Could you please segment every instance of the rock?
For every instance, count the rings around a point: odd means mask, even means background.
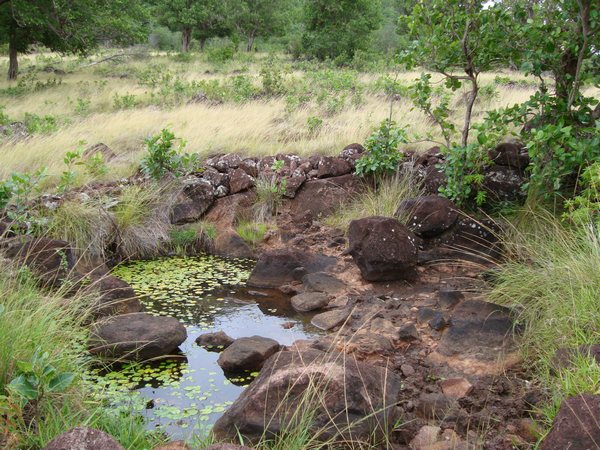
[[[222,331],[217,332],[207,333],[201,335],[196,338],[196,344],[202,347],[206,347],[210,349],[224,349],[230,346],[235,340]]]
[[[353,167],[356,161],[362,157],[366,150],[361,144],[357,143],[353,143],[346,146],[342,151],[339,156],[350,162]]]
[[[307,312],[315,310],[320,309],[328,305],[329,301],[328,295],[323,293],[317,292],[306,292],[294,296],[291,300],[292,307],[297,311],[302,312]]]
[[[206,167],[202,173],[202,179],[209,181],[216,191],[220,187],[224,187],[227,192],[229,192],[229,175],[226,173],[222,173],[211,167]]]
[[[526,180],[518,169],[506,166],[495,165],[485,170],[484,179],[482,186],[487,195],[487,199],[493,201],[524,201],[526,194],[521,188]]]
[[[302,281],[307,291],[323,292],[331,295],[336,294],[344,290],[347,285],[332,275],[322,272],[306,274],[302,279]]]
[[[363,219],[355,220],[350,223],[348,231],[349,247],[347,252],[351,255],[358,266],[364,279],[368,281],[401,280],[412,279],[415,273],[414,269],[417,263],[417,237],[396,219],[381,217],[369,217]]]
[[[71,274],[74,268],[75,262],[72,250],[68,242],[44,238],[37,238],[30,236],[17,236],[19,237],[9,238],[2,241],[3,252],[6,257],[14,260],[21,264],[26,265],[39,280],[40,284],[45,287],[59,287]]]
[[[143,310],[142,306],[132,287],[124,281],[112,275],[105,275],[98,277],[92,276],[93,284],[92,282],[91,289],[99,294],[96,305],[93,312],[94,317],[97,318],[114,315],[135,313]]]
[[[494,150],[489,151],[489,156],[495,165],[507,166],[516,169],[522,174],[529,165],[530,160],[527,148],[521,142],[507,142],[499,144]]]
[[[206,180],[197,178],[191,178],[184,181],[184,186],[182,192],[184,199],[179,203],[173,205],[171,213],[171,223],[176,225],[194,222],[200,219],[214,203],[215,196],[215,192],[214,188],[210,182]]]
[[[280,433],[300,408],[304,407],[313,414],[308,432],[325,440],[336,438],[347,439],[351,436],[354,442],[367,441],[375,443],[390,431],[398,416],[398,410],[395,406],[401,389],[401,381],[398,376],[382,367],[360,362],[352,358],[338,358],[316,350],[284,351],[270,357],[259,375],[214,425],[213,431],[218,439],[236,439],[238,434],[255,443],[265,433],[270,436]],[[311,389],[318,389],[320,396],[311,398]]]
[[[230,258],[251,258],[255,257],[255,253],[245,240],[240,237],[238,233],[232,230],[226,230],[220,232],[212,242],[212,250],[214,254]]]
[[[280,349],[279,343],[273,339],[256,336],[237,339],[221,353],[217,362],[224,371],[229,372],[239,372],[247,370],[260,370],[266,360]]]
[[[102,431],[85,427],[76,427],[52,439],[42,450],[124,450],[124,447],[111,436]]]
[[[350,312],[348,309],[338,309],[336,310],[328,311],[314,316],[311,321],[311,324],[320,329],[327,331],[343,324],[349,316]]]
[[[451,411],[455,411],[459,408],[456,400],[447,397],[440,393],[421,393],[416,409],[419,416],[428,420],[442,420],[448,417]]]
[[[426,425],[421,428],[418,432],[416,436],[412,439],[409,445],[411,449],[416,450],[421,450],[429,446],[435,444],[439,440],[441,433],[441,428],[437,426]]]
[[[396,212],[396,217],[408,216],[407,226],[417,235],[427,238],[436,236],[447,230],[457,221],[459,212],[456,206],[449,199],[435,195],[426,196],[405,200],[401,202]]]
[[[401,326],[399,329],[397,335],[399,340],[406,341],[411,341],[419,339],[419,334],[416,326],[412,323]]]
[[[92,354],[115,359],[142,361],[172,354],[187,338],[186,328],[177,320],[171,317],[155,316],[142,312],[112,317],[93,326],[89,344]]]
[[[588,357],[594,359],[600,366],[600,344],[595,344],[591,345],[582,345],[576,348],[561,348],[557,349],[550,363],[551,369],[555,372],[559,372],[562,370],[570,368],[578,357]]]
[[[256,158],[246,158],[241,161],[239,167],[243,170],[250,176],[254,178],[256,178],[259,174]]]
[[[461,291],[445,288],[439,290],[438,295],[438,302],[440,306],[445,309],[450,309],[457,305],[460,301],[464,299],[464,295]]]
[[[470,394],[473,389],[472,385],[469,381],[464,378],[449,378],[439,382],[440,387],[444,395],[451,398],[458,399],[465,397]]]
[[[230,173],[230,181],[229,179],[230,193],[235,194],[249,189],[254,186],[254,178],[249,175],[241,168],[237,168]]]
[[[235,169],[239,167],[242,162],[242,159],[239,154],[235,153],[230,153],[225,155],[214,157],[206,161],[206,164],[211,166],[215,168],[221,172],[227,172],[231,169]]]
[[[104,163],[109,162],[117,156],[113,150],[105,144],[101,143],[96,144],[89,147],[83,152],[82,157],[83,159],[87,160],[98,154],[100,154]]]
[[[154,448],[153,450],[192,450],[190,446],[186,443],[183,441],[179,440],[177,441],[173,441],[166,444],[155,447]]]
[[[454,309],[450,318],[450,324],[438,344],[437,350],[428,356],[435,362],[446,362],[452,366],[462,369],[466,373],[496,373],[517,362],[513,334],[519,332],[519,328],[515,326],[508,308],[479,300],[465,300]]]
[[[551,450],[564,449],[581,450],[596,449],[600,443],[600,427],[598,421],[600,417],[600,395],[584,394],[570,397],[563,401],[557,415],[554,420],[550,431],[542,441],[539,447],[540,450]]]
[[[302,186],[306,180],[306,176],[303,174],[295,176],[287,177],[284,178],[285,182],[285,191],[284,196],[291,199],[295,198],[298,191]]]
[[[195,203],[191,202],[187,202],[183,203],[174,204],[171,211],[171,224],[178,225],[195,222],[201,218],[205,211],[200,206]]]
[[[280,249],[268,251],[261,254],[246,284],[251,287],[270,288],[275,288],[302,278],[307,273],[321,272],[331,266],[335,263],[335,258],[317,254],[312,254],[295,250]]]
[[[296,195],[293,202],[290,203],[290,212],[292,216],[304,218],[308,220],[313,220],[320,217],[324,217],[334,212],[345,203],[349,201],[359,192],[363,189],[360,179],[353,175],[349,174],[344,176],[315,180],[306,181]]]
[[[217,199],[212,207],[205,216],[206,221],[214,224],[219,232],[226,230],[233,230],[238,221],[251,218],[251,208],[256,199],[256,193],[249,191]]]
[[[323,178],[336,177],[348,174],[352,171],[352,165],[346,160],[342,158],[336,157],[332,157],[324,156],[319,162],[317,166],[318,171],[317,176],[319,178]]]
[[[404,376],[407,377],[413,376],[416,372],[414,368],[409,364],[402,364],[400,368],[401,371]]]

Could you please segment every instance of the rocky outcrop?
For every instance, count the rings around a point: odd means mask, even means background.
[[[76,427],[69,431],[56,437],[45,446],[42,450],[124,450],[124,447],[119,444],[113,437],[102,431],[85,427]]]
[[[145,313],[135,313],[112,317],[93,325],[89,345],[91,354],[113,359],[143,361],[172,354],[187,338],[186,328],[176,319],[170,317],[156,316]]]
[[[197,221],[207,212],[214,202],[215,198],[215,190],[212,184],[207,180],[195,178],[189,178],[184,181],[184,185],[179,203],[173,205],[171,215],[171,222],[174,224],[183,224]]]
[[[401,388],[401,381],[398,376],[384,368],[356,361],[352,358],[337,358],[333,355],[314,350],[306,350],[301,352],[285,351],[273,355],[264,366],[260,374],[215,424],[212,430],[218,439],[235,439],[239,434],[251,441],[257,441],[265,432],[269,437],[278,434],[294,415],[302,413],[301,408],[313,414],[309,432],[317,438],[325,439],[337,437],[361,441],[376,442],[389,432],[397,417],[396,401]],[[320,395],[311,395],[311,389],[319,389]]]
[[[72,274],[75,263],[72,250],[69,243],[64,241],[45,238],[37,238],[30,236],[19,236],[12,238],[6,239],[2,241],[1,245],[4,255],[20,264],[27,266],[44,287],[58,287]]]
[[[414,278],[414,269],[417,263],[417,257],[418,239],[410,230],[395,219],[382,217],[370,217],[350,222],[348,232],[349,248],[346,252],[351,255],[358,266],[364,279],[370,281],[401,280]]]
[[[458,218],[459,212],[457,207],[449,200],[443,197],[436,195],[430,195],[406,200],[401,202],[395,215],[397,217],[407,217],[407,225],[416,235],[426,238],[437,236],[447,230],[455,224]]]
[[[554,420],[550,431],[542,441],[539,447],[540,450],[553,450],[562,449],[583,450],[599,448],[600,442],[600,426],[598,421],[600,417],[600,395],[582,394],[564,400]]]
[[[295,250],[279,249],[262,253],[247,282],[247,286],[265,288],[279,287],[287,283],[297,280],[301,280],[303,276],[309,273],[320,272],[335,264],[335,258],[317,254],[312,254]]]
[[[237,339],[221,353],[217,362],[225,372],[236,372],[260,370],[266,360],[280,349],[279,343],[273,339],[256,336]]]

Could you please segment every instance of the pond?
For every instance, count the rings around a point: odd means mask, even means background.
[[[244,373],[226,376],[217,363],[219,351],[207,351],[194,343],[199,334],[215,331],[223,331],[233,338],[258,335],[275,339],[282,345],[288,345],[299,339],[311,338],[320,332],[310,325],[311,315],[298,313],[291,307],[289,298],[275,290],[253,290],[244,286],[254,264],[253,260],[227,259],[209,255],[195,257],[174,257],[145,261],[138,261],[119,266],[113,273],[129,283],[139,296],[147,312],[158,315],[168,315],[176,318],[186,325],[188,338],[181,348],[181,356],[148,364],[129,364],[107,373],[96,373],[93,378],[96,384],[110,390],[110,395],[115,403],[135,402],[134,408],[141,412],[150,428],[160,428],[175,439],[187,439],[193,434],[206,432],[258,373]],[[135,399],[125,394],[132,390],[136,391]]]

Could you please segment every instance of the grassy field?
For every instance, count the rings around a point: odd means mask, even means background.
[[[184,60],[178,55],[153,54],[97,63],[104,55],[89,59],[64,58],[54,55],[33,55],[22,58],[22,79],[15,83],[0,80],[0,104],[11,121],[24,121],[33,133],[29,139],[17,142],[0,141],[0,178],[14,171],[27,171],[46,164],[51,175],[62,172],[64,152],[103,141],[118,155],[110,164],[109,179],[131,175],[144,150],[143,139],[167,126],[187,142],[187,151],[205,154],[220,152],[239,152],[250,155],[286,153],[309,154],[335,154],[351,142],[363,142],[377,124],[388,116],[392,101],[394,119],[411,132],[422,135],[437,131],[421,112],[413,109],[406,87],[421,74],[417,72],[395,73],[384,67],[373,68],[369,71],[334,69],[324,65],[292,61],[281,55],[275,57],[264,54],[240,54],[227,62],[210,62],[210,55],[194,55]],[[483,88],[477,106],[476,121],[487,110],[524,101],[535,90],[535,83],[516,72],[485,74],[481,76]],[[454,121],[462,122],[462,91],[457,91],[451,102],[457,111]],[[412,147],[428,149],[429,143],[419,143]],[[0,71],[4,70],[8,61],[0,58]],[[57,74],[52,69],[63,71]]]

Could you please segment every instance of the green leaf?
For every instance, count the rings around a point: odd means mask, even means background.
[[[74,373],[62,373],[57,376],[50,381],[48,385],[48,392],[61,392],[68,388],[72,383],[75,377]]]
[[[25,399],[30,400],[34,400],[38,398],[39,394],[38,390],[36,389],[24,375],[20,375],[12,380],[7,387],[9,391]]]

